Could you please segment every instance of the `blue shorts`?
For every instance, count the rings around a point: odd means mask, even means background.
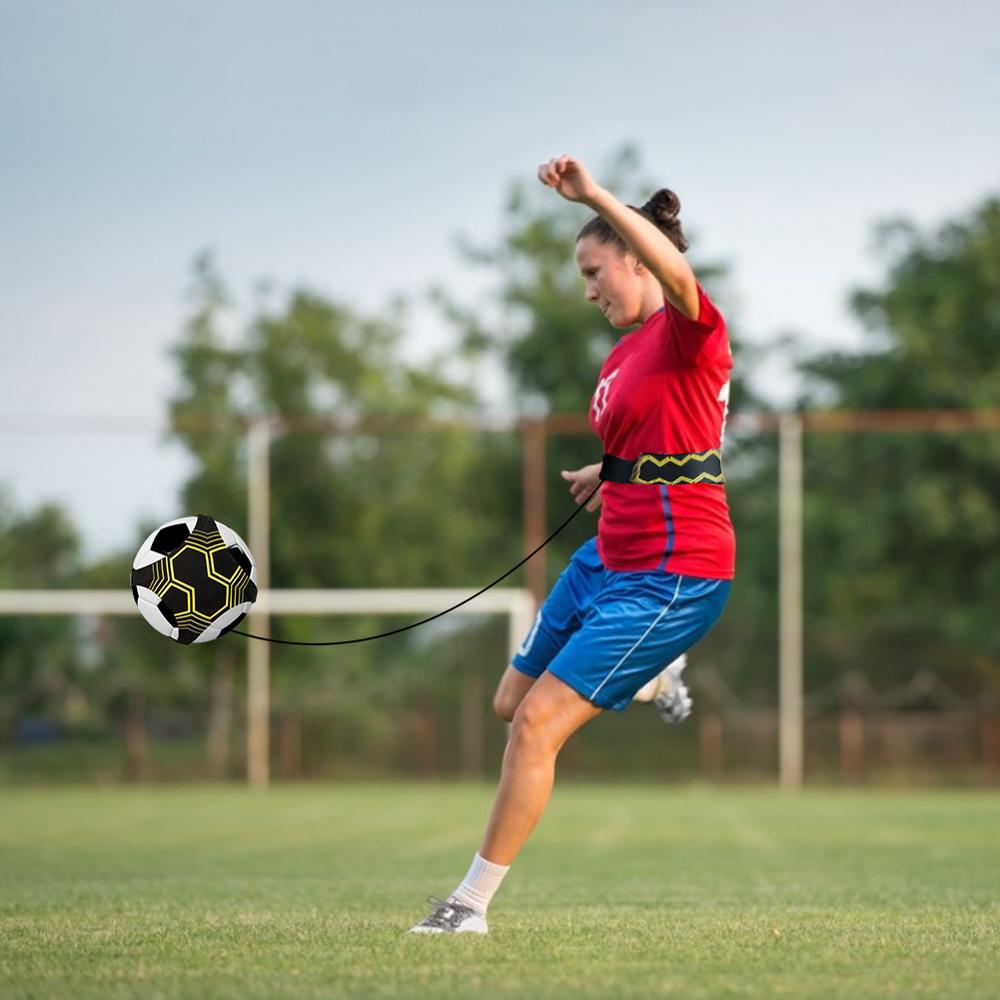
[[[701,578],[661,572],[622,572],[607,570],[599,559],[595,537],[579,547],[547,598],[511,664],[522,673],[536,678],[547,670],[599,707],[619,711],[627,707],[635,693],[674,659],[691,647],[709,631],[721,615],[731,588],[731,581]]]

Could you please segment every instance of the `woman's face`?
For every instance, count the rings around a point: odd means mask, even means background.
[[[640,323],[643,319],[644,285],[641,266],[632,253],[619,254],[614,244],[602,243],[589,236],[578,241],[576,249],[577,264],[586,284],[585,300],[597,304],[613,327],[624,328]]]

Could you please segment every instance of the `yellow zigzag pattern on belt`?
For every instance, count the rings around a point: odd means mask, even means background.
[[[701,453],[690,453],[680,457],[674,456],[669,456],[659,459],[651,455],[641,456],[636,471],[636,477],[633,481],[639,484],[653,485],[661,483],[665,485],[692,484],[703,482],[721,483],[725,480],[722,474],[715,474],[705,471],[694,477],[677,476],[668,480],[661,477],[646,478],[641,471],[646,462],[650,462],[659,468],[669,465],[674,465],[681,467],[693,460],[702,461],[709,457],[718,457],[721,463],[721,453],[719,449],[711,449]]]
[[[635,481],[641,485],[649,485],[662,484],[667,485],[694,484],[702,482],[722,483],[724,479],[722,475],[714,475],[708,472],[704,472],[693,478],[681,476],[667,480],[662,477],[658,477],[651,479],[642,479]]]
[[[659,467],[669,464],[675,464],[679,466],[683,466],[692,460],[703,460],[710,456],[719,457],[721,462],[721,453],[719,449],[712,449],[701,453],[690,453],[680,457],[674,456],[666,456],[662,459],[658,459],[649,454],[640,457],[642,462],[650,461]]]

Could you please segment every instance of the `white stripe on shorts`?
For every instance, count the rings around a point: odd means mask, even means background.
[[[670,609],[678,596],[683,577],[678,576],[678,583],[670,602],[665,606],[644,633],[610,671],[590,696],[589,700],[593,701],[601,689],[617,670],[638,647],[646,637]]]
[[[542,619],[542,612],[539,610],[527,635],[520,646],[517,651],[517,655],[524,656],[528,656],[533,645],[539,629]]]

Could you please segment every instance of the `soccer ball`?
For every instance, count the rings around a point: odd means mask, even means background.
[[[213,640],[233,628],[243,619],[257,597],[257,574],[248,546],[235,531],[205,514],[170,521],[151,533],[139,549],[132,566],[131,589],[139,610],[148,623],[159,632],[183,644],[200,643]]]

